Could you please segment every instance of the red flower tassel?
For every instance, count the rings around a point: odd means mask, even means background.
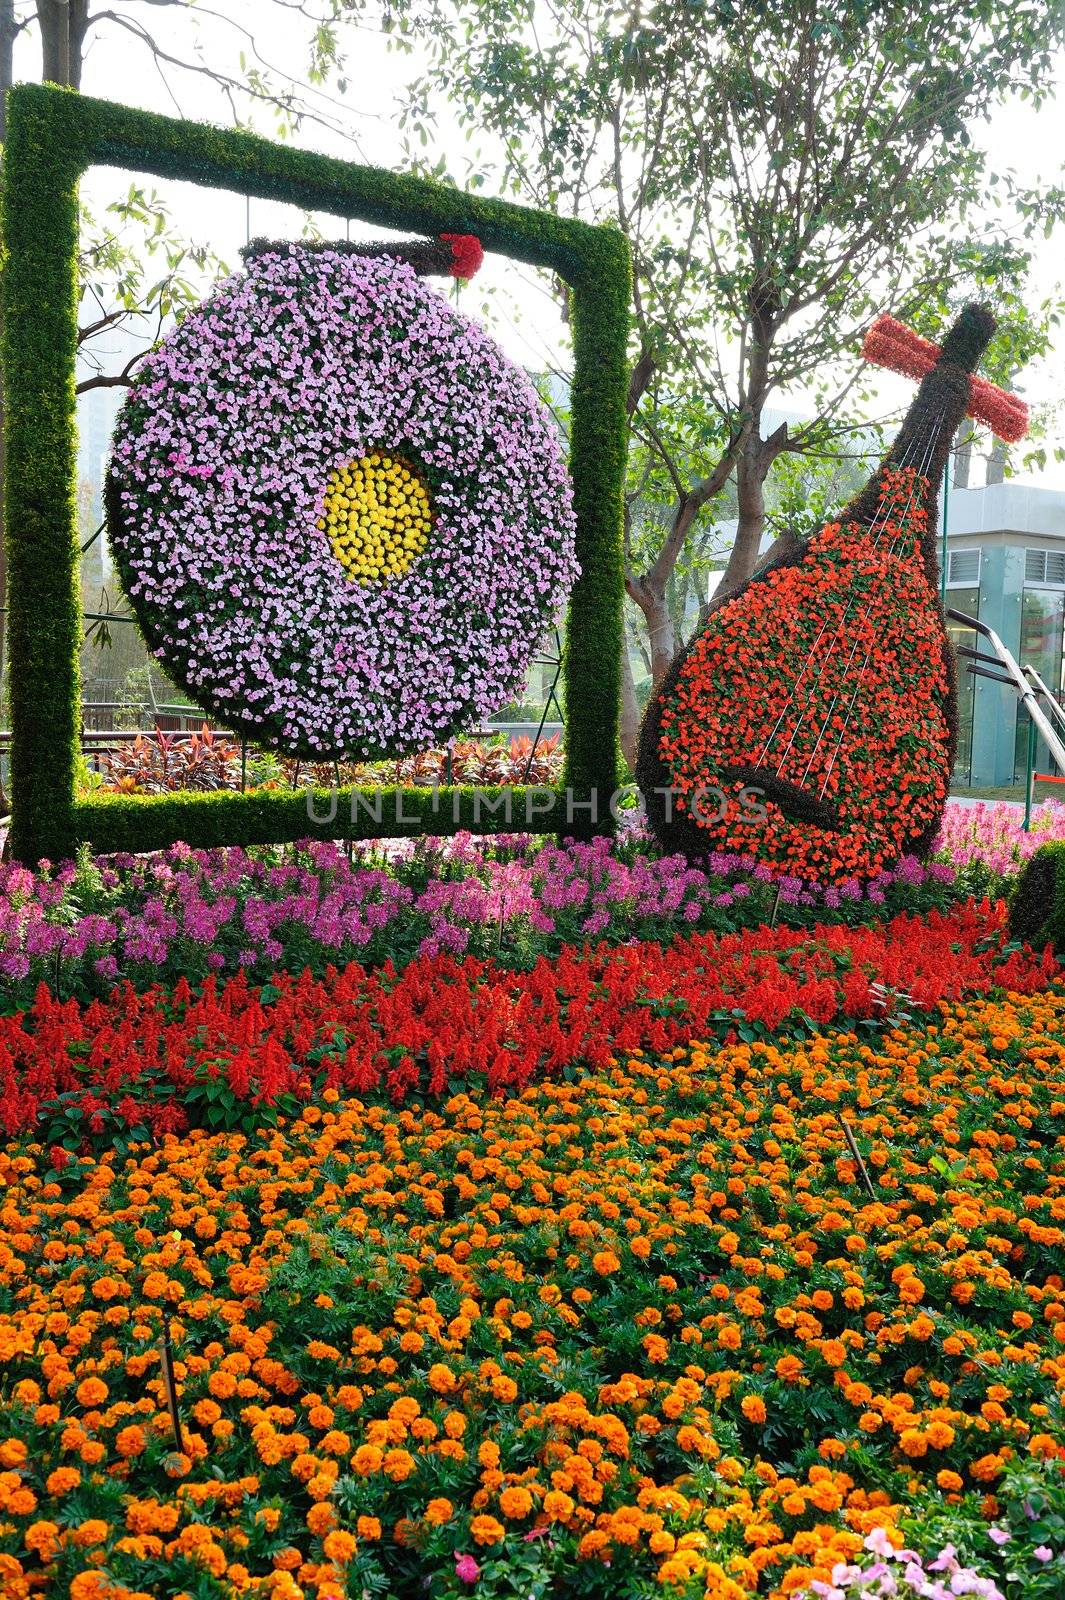
[[[474,235],[443,233],[438,236],[442,241],[451,245],[452,253],[451,274],[457,278],[465,280],[472,279],[483,263],[484,252],[478,238]]]

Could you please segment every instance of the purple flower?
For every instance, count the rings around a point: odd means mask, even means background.
[[[571,489],[558,431],[525,373],[408,266],[389,259],[296,250],[261,255],[224,282],[147,357],[119,417],[110,467],[120,513],[111,540],[137,614],[151,619],[158,655],[223,722],[236,711],[276,748],[315,754],[419,751],[478,721],[519,692],[537,641],[560,609],[577,573]],[[337,558],[323,519],[330,473],[379,449],[397,451],[423,468],[431,491],[433,524],[427,548],[399,575],[356,583]]]
[[[590,842],[512,838],[488,842],[466,835],[450,840],[408,840],[360,848],[349,861],[347,850],[329,841],[304,841],[289,854],[265,856],[236,848],[200,850],[178,845],[154,857],[112,856],[99,865],[107,896],[104,909],[87,915],[79,909],[70,863],[43,877],[19,866],[0,866],[0,979],[28,1002],[38,981],[51,982],[59,961],[65,992],[94,991],[122,974],[139,986],[183,973],[192,981],[243,969],[253,981],[264,981],[280,966],[317,970],[356,959],[371,965],[394,953],[494,955],[500,947],[535,954],[568,942],[667,937],[694,927],[753,922],[766,906],[765,894],[753,895],[758,870],[751,862],[720,854],[715,863],[745,877],[706,872],[679,856],[638,855],[632,861],[603,837]],[[781,904],[816,910],[864,900],[857,882],[826,890],[818,901],[814,886],[791,876],[780,883]]]

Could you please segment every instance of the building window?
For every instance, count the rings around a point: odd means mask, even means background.
[[[979,585],[980,574],[981,553],[979,549],[952,549],[948,552],[947,575],[947,584],[951,587],[970,587]]]
[[[1063,635],[1065,631],[1065,593],[1048,588],[1026,588],[1022,596],[1019,660],[1022,666],[1029,665],[1035,668],[1052,694],[1060,698],[1062,686]],[[1014,773],[1019,777],[1025,773],[1027,762],[1028,718],[1024,710],[1018,710]],[[1040,740],[1036,758],[1037,770],[1050,771],[1050,755]],[[1027,551],[1028,558],[1034,555],[1056,559],[1057,552]],[[1065,584],[1065,569],[1061,583]]]
[[[968,668],[968,658],[957,657],[958,720],[958,737],[953,780],[961,786],[968,786],[971,781],[975,680]],[[979,588],[955,589],[950,598],[951,608],[975,618],[979,616]],[[948,617],[947,622],[948,634],[955,647],[979,648],[980,642],[977,633]],[[951,559],[956,555],[975,555],[979,563],[979,551],[971,552],[950,552]]]
[[[1065,586],[1065,551],[1028,548],[1025,552],[1025,582],[1031,584]]]

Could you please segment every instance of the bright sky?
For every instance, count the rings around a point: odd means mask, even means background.
[[[317,98],[324,116],[346,125],[348,137],[308,120],[294,142],[343,158],[394,168],[403,163],[402,140],[394,116],[401,86],[420,71],[419,59],[391,50],[380,33],[350,25],[345,30],[348,90],[343,99],[330,87]],[[560,351],[561,324],[550,297],[533,272],[498,257],[487,259],[474,284],[461,292],[463,309],[490,322],[499,341],[516,359],[537,370],[567,361]],[[87,59],[83,91],[166,113],[230,123],[226,103],[208,79],[170,69],[167,74],[177,96],[170,99],[144,45],[107,24]],[[250,235],[300,235],[304,217],[296,209],[255,200],[248,206],[244,198],[153,179],[150,184],[164,197],[177,223],[199,242],[205,240],[233,266],[239,266],[238,249]],[[255,35],[265,60],[302,77],[308,57],[309,24],[267,0],[221,0],[219,8]],[[197,37],[214,64],[239,77],[238,37],[218,23],[131,0],[122,10],[152,28],[157,41],[186,60]],[[460,182],[470,150],[452,117],[442,118],[442,151],[456,180]],[[116,175],[102,170],[91,175],[83,190],[90,204],[101,206],[115,194]],[[317,213],[314,219],[324,236],[344,237],[345,222]],[[256,112],[256,130],[268,136],[274,131],[269,109]],[[353,238],[381,232],[352,222]],[[314,103],[314,92],[303,91],[304,98]],[[426,152],[433,162],[441,151]]]
[[[91,48],[83,77],[83,91],[170,114],[231,122],[225,100],[205,76],[168,69],[170,93],[134,30],[149,28],[162,49],[184,59],[196,59],[197,49],[215,65],[240,77],[240,38],[211,17],[208,3],[185,10],[128,0],[116,10],[127,26],[103,22]],[[348,92],[342,100],[329,88],[320,98],[322,112],[345,127],[343,135],[308,121],[297,137],[300,144],[351,159],[392,167],[402,162],[401,136],[393,118],[399,87],[418,71],[418,58],[391,52],[382,36],[350,25],[346,30]],[[504,348],[533,369],[560,364],[560,326],[554,306],[534,275],[503,260],[489,258],[474,285],[463,291],[463,308],[486,317]],[[281,207],[186,185],[148,180],[165,199],[177,226],[195,240],[207,242],[234,267],[247,234],[299,234],[303,218],[294,209]],[[978,140],[994,150],[998,168],[1011,167],[1022,181],[1061,180],[1060,135],[1065,89],[1065,57],[1059,69],[1059,100],[1038,114],[1019,100],[1001,109],[989,124],[973,130]],[[308,23],[269,0],[215,0],[216,7],[254,34],[264,58],[303,77],[307,57]],[[1022,391],[1030,402],[1058,400],[1063,394],[1060,345],[1051,357],[1022,376]],[[1062,278],[1060,238],[1036,242],[1033,289],[1042,297]],[[445,108],[440,119],[441,151],[451,172],[460,180],[470,148]],[[88,176],[82,193],[97,210],[128,187],[130,177],[99,169]],[[19,44],[15,76],[40,77],[39,47],[32,38]],[[880,396],[884,409],[904,404],[910,385],[886,374]],[[1035,482],[1065,487],[1065,466],[1051,466]],[[323,217],[315,218],[325,235],[343,236],[344,223]],[[259,132],[273,132],[268,111],[257,116]],[[802,393],[790,397],[797,411],[804,411]]]

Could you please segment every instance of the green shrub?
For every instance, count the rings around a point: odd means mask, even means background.
[[[1056,951],[1065,951],[1065,842],[1051,842],[1039,848],[1026,864],[1019,876],[1010,901],[1010,929],[1012,936],[1038,948],[1050,943]]]

